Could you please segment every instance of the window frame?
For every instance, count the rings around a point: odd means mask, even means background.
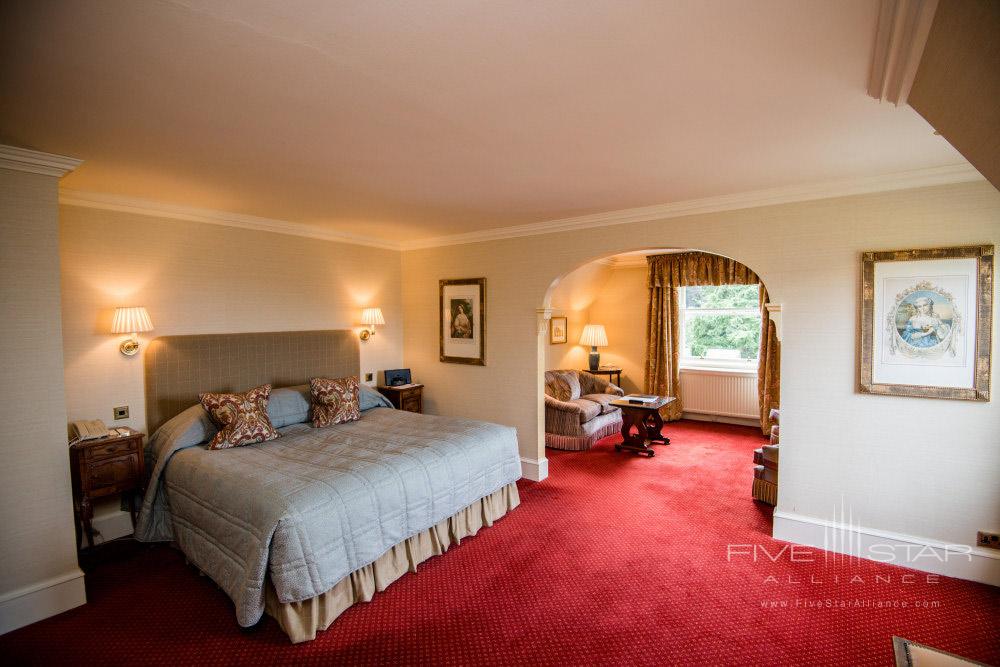
[[[760,309],[755,307],[735,308],[714,308],[706,309],[696,308],[690,309],[686,307],[686,286],[677,287],[680,348],[678,354],[678,365],[680,370],[706,370],[719,372],[740,373],[758,372],[759,364],[759,350],[757,357],[751,360],[743,360],[711,359],[685,356],[686,346],[686,334],[688,318],[694,313],[701,315],[738,314],[755,316],[760,322],[761,316]]]

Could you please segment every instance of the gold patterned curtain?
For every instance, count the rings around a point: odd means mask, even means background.
[[[743,264],[722,256],[699,252],[688,252],[647,257],[649,301],[645,379],[645,392],[653,394],[674,396],[676,400],[664,408],[663,417],[668,420],[679,419],[683,410],[678,359],[680,335],[679,309],[677,288],[688,286],[740,284],[759,284],[759,298],[762,326],[758,373],[758,393],[761,429],[764,434],[771,432],[770,409],[778,406],[779,394],[780,347],[777,340],[775,326],[769,319],[765,306],[768,300],[767,291],[756,274]]]
[[[779,407],[780,399],[780,344],[777,338],[776,324],[771,320],[765,306],[769,301],[768,293],[764,285],[759,283],[759,298],[762,327],[760,348],[758,360],[758,395],[761,427],[763,435],[769,435],[774,422],[770,417],[770,409]]]

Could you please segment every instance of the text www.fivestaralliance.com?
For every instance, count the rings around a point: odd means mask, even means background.
[[[813,599],[798,598],[794,599],[772,600],[764,600],[760,603],[762,609],[815,609],[819,610],[832,609],[935,609],[941,606],[940,600],[890,600],[866,598],[845,598],[841,599],[831,598]]]

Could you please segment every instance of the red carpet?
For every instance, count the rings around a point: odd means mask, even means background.
[[[727,559],[727,544],[759,544],[775,555],[784,544],[770,540],[770,509],[750,500],[751,451],[762,442],[754,429],[680,421],[665,427],[674,444],[658,448],[654,459],[613,452],[611,437],[587,453],[549,451],[551,478],[543,483],[521,482],[522,507],[441,557],[432,559],[370,602],[350,609],[314,642],[293,646],[270,619],[251,635],[239,632],[228,597],[185,565],[182,555],[165,546],[139,547],[96,567],[87,577],[88,605],[0,637],[0,652],[6,664],[423,664],[452,665],[487,664],[798,664],[892,665],[892,634],[982,661],[1000,663],[1000,589],[948,578],[928,583],[923,573],[852,559],[824,562],[823,552],[811,551],[816,563],[791,562],[786,550],[773,564],[761,551],[755,564],[749,555]]]

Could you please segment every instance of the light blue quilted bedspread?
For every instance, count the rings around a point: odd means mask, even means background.
[[[151,439],[149,447],[153,472],[136,531],[137,538],[144,541],[175,540],[191,562],[211,577],[233,599],[241,626],[256,624],[264,612],[264,576],[269,573],[281,602],[299,601],[321,594],[352,572],[372,562],[397,543],[428,528],[517,479],[521,474],[515,428],[472,420],[423,415],[382,408],[365,411],[361,420],[320,430],[301,423],[280,429],[281,439],[239,448],[210,451],[200,444],[201,415],[194,409],[175,418]]]

